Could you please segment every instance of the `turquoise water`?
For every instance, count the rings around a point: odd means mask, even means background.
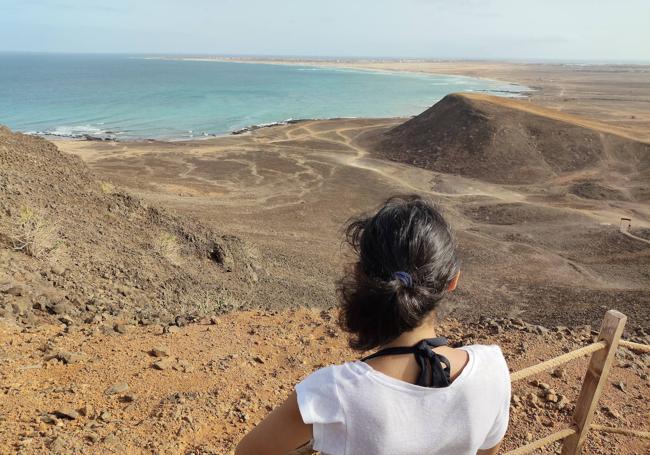
[[[391,73],[295,66],[148,59],[130,56],[33,54],[8,54],[0,54],[0,123],[18,131],[44,135],[125,139],[187,139],[227,133],[249,126],[283,121],[290,119],[349,117],[387,117],[416,115],[449,93],[459,91],[485,91],[506,95],[515,95],[527,88],[501,82],[463,77]]]

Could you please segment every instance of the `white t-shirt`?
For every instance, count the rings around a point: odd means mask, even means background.
[[[328,455],[404,455],[408,454],[475,455],[477,450],[493,448],[503,437],[508,425],[511,388],[509,371],[499,346],[472,345],[461,348],[468,352],[469,362],[451,385],[444,388],[426,388],[393,378],[375,370],[364,362],[356,361],[322,368],[311,374],[296,386],[299,407],[304,423],[313,425],[313,449]]]

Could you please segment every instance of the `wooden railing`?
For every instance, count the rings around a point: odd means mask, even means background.
[[[562,455],[575,455],[579,454],[586,440],[589,430],[621,434],[641,438],[650,439],[650,431],[624,428],[618,428],[592,424],[593,417],[601,394],[615,357],[618,346],[622,346],[637,352],[650,352],[650,345],[635,343],[620,339],[627,319],[625,315],[615,310],[610,310],[605,315],[597,341],[589,345],[511,374],[511,381],[515,382],[589,354],[591,358],[582,385],[573,416],[573,425],[516,449],[509,451],[504,455],[522,455],[531,453],[538,449],[557,441],[562,441]]]

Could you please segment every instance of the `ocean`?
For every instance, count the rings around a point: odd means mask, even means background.
[[[225,62],[151,59],[140,56],[114,55],[85,55],[0,53],[0,123],[16,131],[49,136],[127,140],[138,139],[190,139],[225,134],[255,125],[263,125],[295,119],[319,119],[349,117],[392,117],[417,115],[449,93],[460,91],[480,91],[514,97],[528,89],[519,85],[469,77],[369,71],[315,67]]]

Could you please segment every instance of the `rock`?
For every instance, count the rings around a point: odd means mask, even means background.
[[[546,391],[550,390],[550,385],[546,383],[540,382],[538,384],[539,389],[540,388]]]
[[[171,359],[167,358],[164,358],[153,363],[152,367],[155,369],[163,371],[169,369],[172,365]]]
[[[512,318],[511,321],[512,324],[516,326],[523,327],[527,324],[520,318]]]
[[[74,321],[70,316],[66,315],[63,315],[59,317],[58,320],[67,326],[69,326],[74,325]]]
[[[263,358],[259,356],[256,356],[252,358],[254,361],[260,364],[264,364],[265,362]]]
[[[51,414],[45,414],[41,416],[40,419],[43,423],[50,424],[54,425],[55,424],[59,421],[58,420],[55,415]]]
[[[130,393],[123,395],[119,400],[125,403],[130,403],[135,401],[136,399],[135,394],[131,393]]]
[[[617,419],[621,419],[622,417],[620,413],[614,409],[610,408],[610,407],[606,405],[602,407],[602,408],[605,414],[606,415],[610,418]]]
[[[6,292],[16,286],[15,285],[12,281],[11,281],[4,280],[0,281],[0,293],[7,293],[9,292]]]
[[[555,404],[555,405],[558,409],[562,409],[566,407],[568,403],[568,401],[565,396],[561,395],[558,395],[558,400]]]
[[[112,415],[107,411],[102,411],[99,416],[99,419],[104,422],[110,422],[112,418]]]
[[[80,415],[76,410],[71,407],[67,406],[63,406],[55,411],[54,412],[53,414],[58,417],[67,419],[72,420],[76,419],[80,417]]]
[[[503,332],[503,328],[499,323],[493,322],[489,324],[489,328],[491,329],[493,334],[500,334]]]
[[[58,275],[64,275],[66,271],[67,270],[63,267],[57,264],[56,264],[52,266],[50,270],[53,274]]]
[[[178,333],[182,330],[177,326],[166,326],[164,330],[164,333],[175,334],[173,333]]]
[[[25,292],[25,290],[23,286],[17,285],[13,285],[10,287],[8,287],[3,291],[2,292],[9,295],[16,296],[22,296]]]
[[[94,409],[91,404],[86,403],[79,411],[81,415],[88,418],[92,418],[94,415]]]
[[[512,394],[511,401],[513,406],[516,407],[520,406],[521,402],[521,398],[516,394]]]
[[[536,325],[534,328],[535,333],[539,334],[540,335],[545,335],[549,333],[550,331],[550,330],[540,325]]]
[[[615,383],[614,382],[614,387],[625,393],[626,392],[626,388],[624,382],[620,381]]]
[[[159,357],[157,358],[163,357],[167,357],[169,356],[169,352],[167,348],[162,346],[158,346],[153,348],[148,353],[154,357]]]
[[[51,311],[55,314],[59,315],[63,315],[69,313],[70,311],[70,306],[64,303],[57,303],[51,307]]]
[[[31,310],[32,305],[31,305],[29,301],[22,299],[17,299],[11,303],[12,311],[15,315],[24,315]]]
[[[125,392],[129,390],[129,387],[127,383],[117,383],[105,390],[105,394],[108,395],[112,395],[121,393]]]
[[[99,435],[93,432],[86,434],[85,437],[88,441],[92,443],[96,443],[98,442],[100,438]]]
[[[121,334],[125,334],[127,333],[129,329],[128,325],[120,323],[116,323],[113,327],[114,331]]]
[[[62,352],[57,353],[55,357],[59,360],[65,364],[71,364],[79,362],[84,359],[83,358],[83,354],[79,353],[62,351]]]
[[[560,379],[564,379],[566,377],[566,373],[564,369],[560,368],[556,368],[552,373],[552,376]]]
[[[193,372],[193,368],[189,361],[182,360],[178,360],[177,364],[172,367],[176,370],[181,371],[185,373]]]
[[[559,399],[557,395],[552,391],[549,391],[545,396],[545,400],[548,402],[553,403],[557,403]]]
[[[64,453],[69,452],[69,451],[63,438],[59,437],[58,437],[52,441],[49,446],[50,452],[51,453]]]
[[[176,316],[175,321],[176,326],[179,327],[183,327],[187,325],[187,320],[185,317],[181,316]]]
[[[117,448],[122,447],[119,439],[116,435],[112,434],[108,434],[110,435],[105,436],[103,440],[104,444]]]

